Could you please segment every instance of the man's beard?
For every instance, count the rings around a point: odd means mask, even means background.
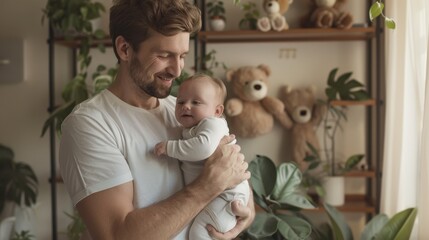
[[[151,76],[144,76],[144,72],[140,71],[142,65],[137,57],[133,56],[131,60],[130,67],[130,75],[135,84],[143,91],[147,94],[154,97],[159,98],[166,98],[170,93],[172,86],[171,84],[168,88],[163,85],[158,85],[156,84],[156,80],[154,78],[151,82],[150,80]],[[167,73],[164,74],[169,76],[163,76],[171,79],[171,75]]]

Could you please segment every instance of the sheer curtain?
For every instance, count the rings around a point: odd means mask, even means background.
[[[429,202],[429,163],[429,56],[428,52],[429,46],[429,0],[393,0],[387,2],[386,15],[395,19],[397,25],[395,30],[386,30],[386,119],[384,159],[381,199],[381,212],[385,213],[390,216],[409,207],[418,207],[418,217],[414,228],[413,239],[429,239],[429,227],[419,227],[429,222],[429,210],[427,206]]]

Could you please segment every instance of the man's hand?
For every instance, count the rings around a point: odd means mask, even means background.
[[[243,206],[240,201],[236,201],[232,202],[232,209],[233,213],[237,216],[237,223],[235,227],[229,231],[225,233],[218,232],[213,226],[209,225],[208,224],[207,229],[211,237],[215,239],[224,240],[235,239],[239,234],[250,226],[254,219],[255,215],[255,211],[252,190],[250,189],[249,201],[247,206]]]

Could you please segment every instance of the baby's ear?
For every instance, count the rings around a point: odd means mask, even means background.
[[[215,113],[216,117],[222,117],[223,115],[224,110],[224,106],[223,104],[219,104],[216,108],[216,109]]]

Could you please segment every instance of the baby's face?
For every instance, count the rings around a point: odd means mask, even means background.
[[[209,79],[200,78],[183,82],[180,87],[178,92],[176,104],[175,113],[177,119],[184,127],[188,128],[196,125],[203,119],[209,117],[218,117],[222,115],[223,108],[218,107],[223,104],[218,102],[221,100],[217,93],[215,85]]]

